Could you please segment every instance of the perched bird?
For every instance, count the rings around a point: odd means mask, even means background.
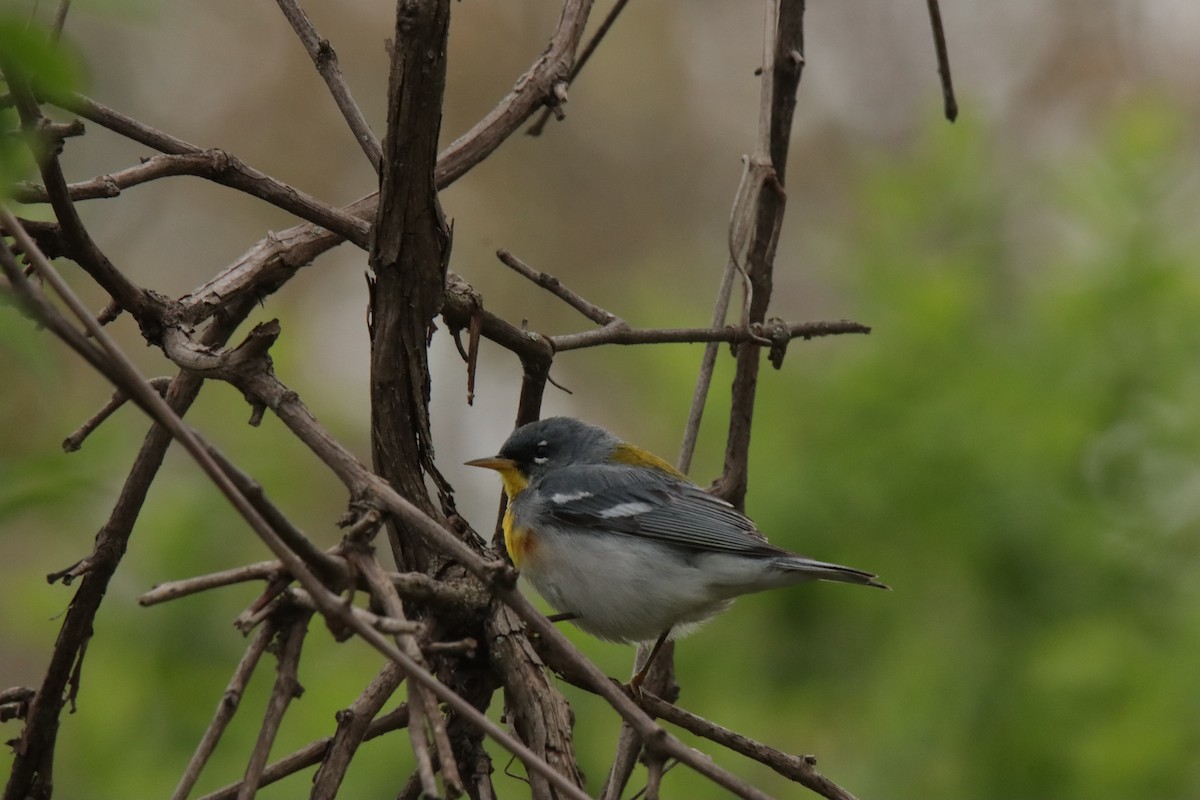
[[[465,463],[498,471],[509,503],[503,521],[505,544],[514,564],[550,605],[589,634],[616,642],[656,642],[634,684],[639,685],[662,642],[686,633],[727,608],[740,595],[819,579],[886,588],[872,573],[801,556],[771,545],[751,520],[728,503],[701,489],[666,461],[599,428],[570,417],[551,417],[517,428],[494,456]]]

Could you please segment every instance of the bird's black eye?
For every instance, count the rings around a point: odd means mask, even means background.
[[[535,464],[543,464],[547,462],[549,458],[549,449],[548,442],[543,440],[537,443],[534,450],[534,458],[533,460]]]

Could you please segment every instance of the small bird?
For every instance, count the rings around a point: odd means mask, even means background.
[[[551,417],[516,428],[496,456],[465,462],[499,472],[509,503],[502,522],[506,547],[515,566],[559,614],[594,636],[616,642],[656,642],[633,686],[639,686],[662,643],[690,631],[729,607],[739,595],[816,580],[844,582],[888,589],[869,572],[805,557],[771,545],[751,520],[728,503],[700,488],[666,461],[599,428],[571,417]]]

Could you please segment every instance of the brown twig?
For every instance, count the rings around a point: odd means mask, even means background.
[[[71,4],[71,0],[60,0],[51,28],[51,41],[56,43],[61,37],[65,24],[67,15]]]
[[[953,87],[948,52],[938,0],[927,0],[928,11],[933,35],[944,104],[944,114],[947,120],[954,122],[958,115],[958,106]]]
[[[803,68],[803,0],[771,0],[766,23],[759,127],[755,150],[749,161],[751,186],[746,196],[754,201],[742,204],[733,223],[734,227],[744,223],[750,232],[745,249],[748,307],[744,324],[748,327],[764,321],[771,297],[774,257],[786,202],[784,187],[788,147],[796,101],[796,94]],[[743,506],[748,476],[747,464],[760,360],[759,344],[749,342],[738,348],[724,469],[714,492],[738,507]]]
[[[380,169],[382,154],[380,143],[359,107],[354,100],[342,75],[336,53],[328,40],[320,38],[307,15],[295,0],[277,0],[279,6],[311,58],[317,70],[327,85],[334,100],[372,167],[378,173]]]
[[[445,730],[445,722],[430,694],[421,687],[410,687],[409,702],[412,718],[409,728],[414,754],[417,760],[423,791],[428,796],[439,795],[425,736],[427,726],[432,734],[443,774],[447,796],[456,797],[462,793],[463,788]],[[401,599],[370,551],[359,546],[348,553],[349,558],[366,580],[374,596],[391,618],[403,620],[405,615]],[[398,635],[395,642],[413,662],[426,669],[425,659],[415,638],[410,635]]]
[[[120,181],[132,181],[128,186],[171,175],[188,174],[203,178],[254,196],[312,223],[323,227],[362,248],[367,246],[368,226],[364,221],[317,199],[242,162],[235,157],[219,149],[205,149],[164,133],[80,94],[72,94],[66,97],[52,98],[56,105],[166,154],[141,165],[115,174],[94,179],[80,189],[87,196],[112,196],[106,178],[112,178],[117,188],[123,188]],[[47,194],[52,191],[51,182],[44,177]],[[69,197],[71,191],[63,182],[62,193]]]
[[[572,711],[570,705],[536,653],[529,637],[523,634],[518,616],[510,607],[496,603],[489,611],[485,624],[485,634],[489,645],[487,653],[493,671],[502,682],[506,717],[523,740],[569,780],[582,788],[586,783],[579,768],[572,732]],[[536,798],[551,796],[552,791],[544,777],[529,772],[530,796]]]
[[[272,528],[286,546],[312,568],[325,584],[338,589],[346,576],[344,560],[336,558],[315,545],[269,498],[259,483],[235,465],[215,447],[209,446],[208,452],[239,492]]]
[[[150,327],[150,322],[161,317],[161,301],[136,285],[117,269],[92,239],[74,207],[57,154],[53,150],[39,154],[38,166],[50,203],[59,222],[61,235],[71,248],[78,264],[106,291],[122,306],[134,314],[146,332]],[[22,125],[26,130],[35,130],[46,120],[26,77],[12,61],[0,54],[0,66],[9,84]],[[13,222],[4,224],[13,233]],[[29,253],[26,246],[22,244],[22,250]]]
[[[62,446],[65,452],[74,452],[79,450],[86,438],[129,399],[122,391],[116,390],[105,405],[63,441]],[[168,376],[150,379],[146,382],[164,397],[172,379]]]
[[[344,605],[345,612],[358,622],[384,634],[392,636],[422,634],[426,631],[422,623],[387,615],[377,614],[369,610],[351,605]],[[304,588],[290,587],[279,593],[285,603],[316,612],[324,612],[323,604]],[[264,608],[264,617],[268,619],[274,608]]]
[[[283,565],[277,560],[260,562],[218,572],[181,580],[163,583],[142,594],[138,599],[139,604],[146,607],[192,595],[200,592],[244,582],[264,579],[281,574]]]
[[[298,668],[301,651],[311,613],[304,612],[293,615],[288,621],[280,623],[280,631],[283,641],[278,653],[277,678],[264,715],[264,719],[243,778],[242,786],[238,794],[238,800],[249,800],[254,797],[267,762],[271,748],[283,717],[292,700],[298,698],[304,691],[298,680]]]
[[[803,785],[828,800],[855,800],[854,796],[827,778],[815,769],[816,759],[810,755],[799,756],[788,754],[705,719],[649,693],[643,695],[643,707],[655,716],[765,765],[784,776]]]
[[[531,114],[548,101],[553,106],[557,101],[553,100],[555,87],[566,84],[575,60],[575,53],[582,36],[593,2],[589,0],[566,0],[549,46],[517,81],[513,89],[498,105],[467,132],[452,143],[438,156],[437,185],[442,188],[452,182],[493,151],[517,129]]]
[[[194,787],[203,769],[237,710],[246,687],[262,655],[278,631],[274,624],[261,627],[248,645],[219,701],[214,716],[189,762],[172,796],[172,800],[185,800]]]
[[[614,4],[585,46],[572,68],[567,81],[568,85],[572,84],[597,48],[629,1],[630,0],[617,0]],[[527,129],[526,134],[533,137],[540,136],[553,111],[552,106],[546,106],[541,112],[537,120]]]
[[[602,326],[624,324],[617,316],[597,306],[562,284],[559,279],[547,273],[536,270],[505,249],[497,250],[498,259],[519,274],[555,295],[590,320]]]
[[[607,327],[578,333],[547,337],[557,352],[611,344],[630,345],[681,343],[723,342],[737,345],[760,343],[766,336],[777,332],[787,337],[808,339],[833,335],[870,333],[870,327],[848,320],[774,324],[768,323],[753,323],[746,328],[733,328],[638,329],[617,327]]]
[[[446,188],[497,149],[541,104],[559,76],[569,72],[591,8],[592,0],[567,0],[549,46],[516,81],[516,86],[478,123],[439,153],[433,179],[438,190]],[[248,296],[260,298],[276,290],[302,267],[343,240],[326,229],[303,224],[275,233],[255,245],[224,271],[182,299],[186,320],[197,324],[231,303]],[[73,108],[77,113],[163,152],[187,152],[190,145],[88,101],[91,116]],[[375,218],[379,194],[369,195],[342,210],[361,219]],[[515,340],[504,330],[496,341],[506,347]],[[485,324],[485,335],[499,329]],[[75,95],[72,102],[81,103],[87,99]]]
[[[381,708],[394,693],[404,679],[404,672],[393,662],[387,661],[376,676],[350,706],[337,714],[337,731],[327,742],[321,758],[321,764],[313,778],[312,798],[333,798],[359,745],[369,737],[370,730]]]
[[[721,327],[725,322],[732,293],[734,273],[746,275],[740,265],[741,253],[744,249],[748,228],[739,212],[743,205],[749,176],[749,164],[747,159],[731,211],[728,238],[729,253],[714,308],[711,328]],[[689,472],[696,445],[719,350],[719,343],[711,342],[706,345],[699,370],[681,444],[677,466],[685,475]],[[749,288],[747,284],[747,302],[749,297]],[[748,321],[743,319],[743,326]]]
[[[332,737],[326,737],[315,741],[275,762],[265,768],[260,779],[259,788],[278,781],[301,770],[320,762],[332,742]],[[403,704],[392,711],[371,721],[363,738],[366,741],[407,726],[409,717],[407,705]],[[199,800],[235,800],[243,783],[238,782],[204,796]]]
[[[195,577],[162,583],[138,597],[139,605],[150,606],[209,590],[248,581],[268,579],[283,574],[283,564],[276,560],[255,563]],[[458,613],[468,613],[478,605],[473,595],[422,573],[402,573],[390,572],[386,574],[403,598],[430,604],[437,608]],[[343,566],[344,558],[335,551],[327,554],[343,575],[348,576],[348,571]]]

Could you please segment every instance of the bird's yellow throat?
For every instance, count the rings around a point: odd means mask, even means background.
[[[515,527],[513,516],[513,503],[515,499],[528,485],[528,479],[515,467],[497,469],[500,475],[508,501],[507,507],[502,523],[504,534],[505,545],[513,564],[519,568],[524,557],[531,544],[526,532]]]

